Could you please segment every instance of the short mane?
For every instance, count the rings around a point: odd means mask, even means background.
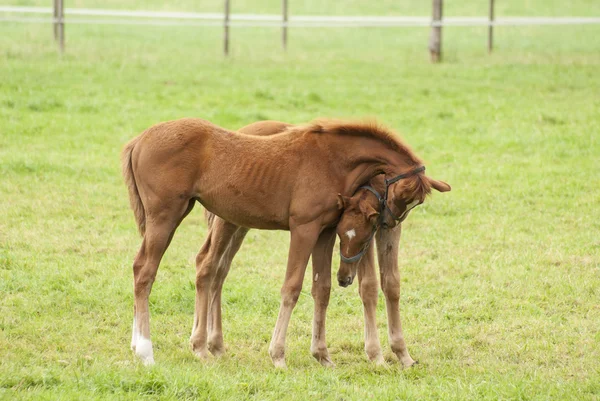
[[[381,141],[395,151],[403,153],[416,165],[421,165],[422,161],[417,157],[410,147],[406,144],[390,129],[381,124],[376,121],[361,121],[355,122],[323,119],[319,119],[307,124],[303,125],[288,127],[286,131],[309,132],[317,134],[324,133],[330,133],[340,135],[369,137]]]
[[[403,198],[411,201],[416,200],[424,202],[426,197],[431,193],[431,185],[428,179],[425,178],[423,173],[419,173],[402,180],[400,183],[402,190]]]

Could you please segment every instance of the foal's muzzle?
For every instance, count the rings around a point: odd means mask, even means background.
[[[347,287],[353,283],[353,281],[354,277],[350,276],[346,276],[348,277],[342,278],[338,277],[338,282],[341,287]]]

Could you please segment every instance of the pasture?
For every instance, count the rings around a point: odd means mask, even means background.
[[[444,64],[430,65],[426,48],[428,29],[291,29],[287,54],[280,50],[278,29],[233,28],[231,58],[222,59],[220,28],[99,26],[67,25],[67,53],[59,57],[48,25],[0,24],[0,399],[71,399],[354,400],[435,399],[598,400],[600,392],[600,112],[600,26],[496,28],[495,54],[485,54],[485,28],[444,28]],[[188,346],[194,306],[194,259],[207,230],[200,205],[182,224],[162,262],[150,300],[152,333],[157,365],[146,369],[129,350],[133,300],[131,263],[140,243],[120,171],[119,153],[124,143],[154,123],[187,116],[204,118],[231,130],[264,118],[299,123],[318,117],[375,118],[396,130],[426,162],[428,174],[452,184],[452,192],[434,195],[406,219],[401,244],[401,316],[410,353],[420,364],[404,371],[388,349],[383,295],[378,304],[379,331],[388,367],[370,365],[363,351],[363,316],[356,283],[347,289],[333,286],[327,322],[328,344],[336,369],[323,369],[310,355],[312,303],[309,273],[288,330],[286,371],[274,370],[267,352],[278,309],[289,240],[288,232],[251,231],[234,263],[223,292],[225,356],[205,363],[195,359]],[[512,15],[599,15],[598,4],[581,0],[546,12],[538,5],[562,2],[506,2]],[[326,9],[325,13],[368,14],[367,2],[354,1],[345,9]],[[446,12],[456,15],[484,15],[466,2],[461,6],[450,2]],[[231,12],[278,12],[263,0],[255,10],[245,2]],[[195,10],[191,1],[172,2],[171,10]],[[97,2],[74,2],[73,6],[98,6]],[[421,7],[411,14],[426,15],[430,9]],[[340,257],[335,249],[333,275]],[[126,8],[144,8],[143,1]]]

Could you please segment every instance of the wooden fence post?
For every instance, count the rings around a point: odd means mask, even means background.
[[[283,49],[287,51],[287,33],[288,11],[288,0],[282,0],[282,18],[283,22],[282,31],[282,41]]]
[[[493,49],[493,32],[494,10],[494,0],[489,0],[489,16],[488,37],[488,53],[491,53]]]
[[[430,53],[432,62],[435,63],[441,62],[442,56],[441,50],[442,38],[442,26],[432,26],[430,37],[429,46]],[[443,0],[433,0],[432,23],[441,23],[443,12]]]
[[[224,21],[224,55],[228,57],[229,51],[229,32],[230,10],[230,0],[225,0]]]
[[[59,46],[61,54],[64,53],[65,43],[64,45],[65,40],[64,29],[64,0],[55,0],[57,4],[57,17],[58,21],[54,28],[58,30],[58,35]]]
[[[53,3],[53,26],[54,38],[56,42],[58,39],[58,4],[59,0],[54,0]]]

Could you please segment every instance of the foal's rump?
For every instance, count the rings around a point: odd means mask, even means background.
[[[160,199],[168,201],[170,197],[189,198],[193,191],[193,184],[198,169],[202,167],[202,152],[196,152],[205,148],[205,143],[209,140],[207,133],[213,130],[227,131],[207,121],[196,119],[183,119],[159,123],[149,128],[126,144],[121,154],[122,162],[122,172],[128,189],[130,202],[140,234],[143,236],[145,232],[147,215],[151,207],[149,199]]]

